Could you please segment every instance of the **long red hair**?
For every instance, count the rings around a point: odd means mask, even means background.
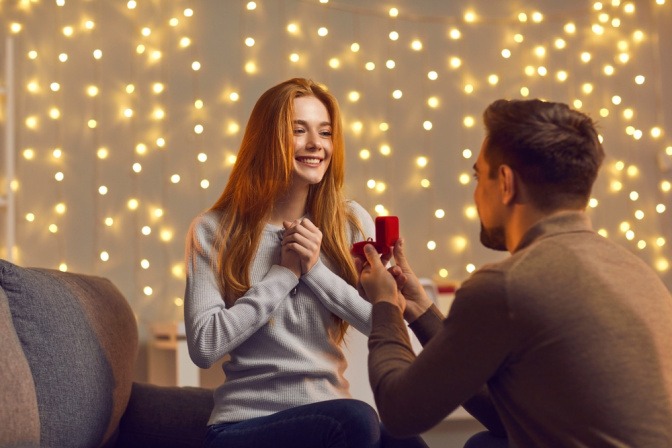
[[[346,226],[350,226],[351,232],[361,231],[361,226],[347,206],[343,193],[345,158],[343,132],[339,106],[335,97],[322,86],[310,80],[299,78],[294,78],[270,88],[257,101],[250,115],[232,172],[222,194],[211,208],[221,212],[218,240],[218,278],[225,303],[229,307],[250,288],[250,267],[258,246],[262,232],[275,203],[288,189],[292,179],[294,163],[293,128],[293,100],[298,97],[314,96],[324,104],[331,118],[333,149],[330,164],[321,183],[310,186],[305,210],[322,233],[321,251],[331,262],[336,273],[354,286],[358,280],[354,264],[349,252],[350,244],[347,238]],[[343,337],[348,324],[335,317],[340,329],[339,340]]]

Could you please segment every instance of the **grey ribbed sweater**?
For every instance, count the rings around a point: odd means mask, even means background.
[[[190,356],[196,365],[207,369],[227,353],[231,358],[222,365],[227,379],[214,393],[214,408],[208,424],[239,421],[270,414],[295,406],[338,398],[349,398],[349,385],[343,374],[347,365],[344,355],[336,340],[338,329],[332,317],[332,312],[366,335],[370,332],[371,305],[351,286],[329,269],[329,262],[321,256],[316,265],[299,280],[290,270],[279,265],[283,229],[269,224],[265,227],[251,269],[251,288],[228,310],[223,301],[212,262],[218,255],[214,247],[219,219],[217,212],[209,211],[194,219],[187,237],[186,254],[187,277],[185,297],[185,325]],[[348,203],[362,225],[366,236],[348,234],[352,242],[374,237],[375,227],[369,214],[357,202]]]

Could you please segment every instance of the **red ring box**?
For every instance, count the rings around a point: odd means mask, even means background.
[[[372,244],[378,253],[385,255],[391,252],[391,248],[399,238],[399,220],[397,216],[380,216],[375,219],[376,238],[375,241],[369,239],[365,241],[354,243],[351,250],[352,254],[360,257],[365,258],[364,251],[364,246],[367,244]]]

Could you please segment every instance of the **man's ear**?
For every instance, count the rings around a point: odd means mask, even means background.
[[[508,205],[512,203],[518,194],[517,188],[516,175],[509,165],[502,164],[499,168],[498,173],[499,186],[503,205]]]

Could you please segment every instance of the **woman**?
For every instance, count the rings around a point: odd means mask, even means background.
[[[352,243],[374,236],[373,220],[359,204],[343,199],[344,145],[339,107],[334,97],[315,82],[296,78],[266,90],[253,108],[230,178],[222,194],[210,210],[194,219],[187,240],[187,283],[185,297],[185,319],[190,356],[197,365],[205,369],[227,354],[231,357],[223,366],[227,379],[214,393],[215,405],[209,420],[206,447],[340,447],[427,446],[420,440],[390,441],[380,428],[376,412],[366,403],[349,398],[349,385],[343,374],[347,365],[340,347],[348,324],[369,335],[371,306],[356,290],[357,274],[349,249]]]

